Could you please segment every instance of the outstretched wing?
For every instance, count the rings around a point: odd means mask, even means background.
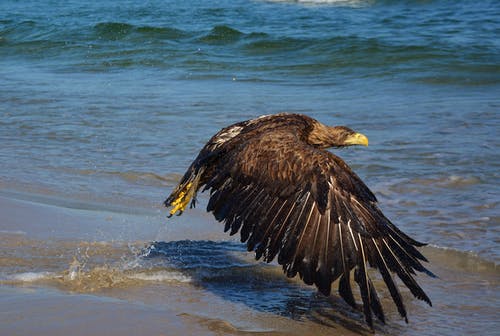
[[[256,250],[256,258],[269,262],[276,258],[289,278],[298,274],[306,284],[315,284],[323,294],[330,295],[332,282],[340,278],[338,291],[346,302],[356,307],[350,284],[350,273],[354,268],[354,278],[359,286],[366,322],[373,327],[372,312],[384,323],[384,314],[374,286],[367,272],[369,265],[379,270],[401,315],[408,320],[402,298],[392,276],[394,272],[416,297],[431,304],[430,300],[414,279],[415,270],[434,276],[420,263],[426,258],[414,247],[425,245],[412,239],[395,227],[382,213],[377,206],[375,196],[352,170],[338,157],[326,151],[314,148],[301,141],[297,135],[285,132],[275,132],[254,138],[228,152],[215,163],[212,176],[205,184],[204,190],[211,189],[211,194],[207,210],[212,211],[216,219],[225,223],[225,231],[230,231],[231,235],[240,232],[242,242],[246,242],[248,250]]]

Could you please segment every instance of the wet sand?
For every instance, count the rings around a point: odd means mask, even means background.
[[[44,203],[25,200],[30,196],[0,197],[0,212],[2,216],[0,231],[0,312],[2,319],[0,334],[11,335],[35,334],[40,335],[139,335],[144,334],[169,335],[372,335],[366,327],[361,313],[354,311],[335,295],[325,298],[295,279],[285,279],[279,266],[257,263],[236,241],[225,236],[220,225],[200,210],[195,210],[166,224],[162,209],[128,209],[127,213],[88,208],[88,203],[65,208],[52,199]],[[376,335],[448,335],[471,334],[495,335],[499,329],[497,318],[499,272],[496,265],[468,253],[427,246],[424,251],[431,261],[430,269],[441,278],[432,279],[420,274],[417,278],[434,302],[432,308],[412,298],[408,291],[402,290],[409,313],[409,325],[401,321],[381,281],[376,279],[388,320],[388,325],[376,324]],[[164,248],[165,254],[147,258],[143,252],[154,240],[157,248]]]

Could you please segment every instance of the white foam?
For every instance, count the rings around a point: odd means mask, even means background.
[[[25,272],[27,273],[22,273],[16,274],[11,277],[12,280],[24,282],[33,282],[51,277],[53,276],[53,273],[47,272]]]
[[[294,0],[296,1],[288,0],[269,0],[267,1],[274,2],[293,2],[301,4],[310,5],[334,5],[341,6],[358,7],[365,6],[371,3],[370,1],[366,0]]]
[[[179,272],[169,271],[157,271],[159,272],[147,273],[138,273],[130,275],[129,274],[129,278],[141,280],[145,281],[168,282],[180,282],[185,283],[194,281],[190,276],[185,275]]]
[[[8,230],[0,230],[0,234],[15,235],[26,235],[26,233],[25,231],[15,230],[14,231]]]

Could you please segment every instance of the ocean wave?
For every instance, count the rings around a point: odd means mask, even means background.
[[[170,282],[187,283],[192,282],[190,276],[170,267],[160,267],[144,261],[141,257],[139,246],[132,244],[120,245],[111,243],[77,242],[66,241],[62,242],[54,242],[34,241],[21,237],[21,238],[0,240],[1,249],[6,248],[0,256],[0,264],[2,277],[0,284],[21,285],[25,283],[29,283],[53,286],[65,290],[77,292],[95,292],[117,287],[139,286],[143,282]]]
[[[465,251],[452,247],[433,244],[429,244],[425,249],[425,254],[429,259],[431,263],[435,263],[442,267],[446,267],[458,271],[463,271],[469,273],[498,273],[500,270],[500,259],[496,258],[490,258],[480,255],[473,251]]]
[[[243,259],[242,255],[245,251],[244,245],[238,243],[230,242],[198,241],[182,240],[181,241],[163,242],[152,242],[143,250],[142,257],[148,260],[155,259],[165,265],[173,267],[177,269],[209,269],[218,270],[245,267],[252,267],[256,264]]]
[[[112,22],[107,23],[98,23],[94,28],[98,37],[103,39],[116,40],[120,39],[125,36],[130,34],[134,28],[134,26],[130,24],[126,23]]]
[[[56,169],[65,173],[87,176],[101,176],[121,179],[129,183],[152,186],[173,186],[181,179],[182,175],[177,173],[170,173],[163,175],[153,172],[129,170],[121,171],[91,169],[73,169],[68,167]]]
[[[229,26],[222,25],[218,25],[213,28],[208,34],[200,38],[199,41],[210,44],[215,44],[232,43],[239,40],[245,34]]]
[[[250,55],[267,55],[292,51],[303,50],[310,47],[314,42],[306,39],[302,39],[291,37],[276,37],[262,36],[264,37],[253,38],[242,46],[242,49]]]
[[[458,84],[477,85],[498,83],[498,69],[493,56],[497,51],[494,45],[475,43],[464,49],[455,40],[443,39],[436,41],[422,38],[394,39],[383,35],[374,35],[348,31],[325,31],[313,34],[306,34],[293,30],[272,32],[263,27],[246,28],[236,24],[221,24],[190,30],[173,25],[139,25],[124,21],[100,22],[91,26],[62,30],[60,26],[39,21],[27,20],[26,21],[5,23],[0,29],[1,54],[13,57],[22,55],[39,59],[53,60],[56,56],[61,67],[65,64],[74,71],[75,67],[83,71],[102,71],[112,68],[151,67],[164,69],[169,68],[194,73],[191,78],[217,78],[233,72],[246,73],[240,77],[270,80],[282,76],[296,75],[301,76],[330,77],[342,70],[364,77],[398,76],[404,73],[408,80],[436,85],[443,84]],[[457,61],[457,48],[462,49],[460,61]],[[392,23],[395,18],[386,18]]]
[[[0,264],[3,274],[10,274],[3,278],[0,282],[13,285],[28,283],[47,285],[74,292],[96,292],[111,288],[120,287],[140,286],[142,282],[188,283],[210,283],[215,284],[227,281],[228,277],[237,282],[245,282],[248,268],[256,267],[256,263],[246,261],[237,255],[245,251],[242,245],[229,242],[195,241],[153,242],[142,248],[136,244],[118,245],[110,243],[64,242],[57,243],[45,242],[35,242],[21,237],[15,245],[15,249],[6,250],[5,260]],[[40,263],[26,248],[31,245],[40,245],[35,253],[42,254],[44,258],[40,259]],[[48,268],[45,264],[46,260],[53,260],[48,270],[35,271],[30,269]],[[2,246],[10,246],[13,242],[5,240]],[[20,267],[14,265],[25,265]]]
[[[160,270],[152,272],[151,271],[135,272],[127,272],[120,269],[107,266],[98,266],[88,269],[79,269],[74,267],[75,265],[71,264],[67,271],[59,272],[28,272],[13,274],[4,278],[0,282],[11,285],[30,283],[37,284],[51,285],[59,288],[76,292],[95,292],[110,288],[134,286],[140,286],[142,282],[184,283],[190,283],[194,281],[190,276],[177,271]]]
[[[186,283],[193,282],[193,278],[187,275],[180,272],[175,271],[171,271],[161,270],[162,271],[150,272],[141,272],[132,274],[128,274],[128,278],[135,279],[144,281],[161,282],[177,282]]]
[[[357,8],[367,6],[372,4],[376,1],[370,0],[267,0],[268,2],[285,3],[292,3],[308,5],[329,5],[338,6],[345,7],[343,6]]]
[[[15,263],[2,263],[0,284],[19,286],[28,284],[54,287],[64,291],[83,293],[101,293],[114,288],[135,288],[154,283],[179,286],[192,286],[205,288],[219,295],[256,306],[267,311],[278,311],[284,307],[283,302],[295,297],[309,297],[315,290],[302,284],[299,279],[287,279],[278,265],[254,262],[252,253],[247,253],[243,244],[223,241],[192,241],[188,240],[129,244],[70,242],[31,241],[21,237],[14,246],[11,239],[3,241],[1,260],[17,258]],[[455,274],[490,277],[498,275],[498,264],[475,253],[442,246],[431,245],[423,248],[423,252],[430,261],[430,266],[440,277]],[[272,303],[255,298],[255,292],[264,297],[272,298]]]
[[[464,188],[475,185],[481,184],[483,182],[479,177],[473,176],[448,175],[450,176],[435,177],[427,178],[417,178],[410,181],[411,185],[412,184],[427,186],[433,186],[443,188],[450,188],[455,189]]]
[[[148,26],[135,25],[122,22],[102,22],[94,25],[94,31],[98,39],[101,39],[113,41],[120,40],[131,36],[135,34],[137,39],[149,39],[170,40],[174,40],[188,37],[192,35],[182,30],[170,27]]]
[[[46,279],[49,279],[55,276],[55,273],[49,272],[24,272],[26,273],[22,273],[11,275],[8,279],[14,282],[35,282]]]
[[[0,230],[0,235],[25,235],[28,234],[24,231],[18,230]]]
[[[404,178],[396,179],[394,181],[385,183],[377,191],[387,195],[394,193],[414,193],[416,192],[428,194],[435,194],[437,189],[444,189],[457,190],[470,188],[484,183],[480,177],[474,176],[463,176],[454,174],[452,175],[424,177],[419,177],[408,179]]]

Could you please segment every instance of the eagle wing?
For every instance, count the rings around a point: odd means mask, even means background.
[[[357,308],[350,284],[350,273],[354,268],[354,278],[359,286],[366,322],[373,327],[372,313],[384,323],[385,318],[377,293],[367,271],[368,266],[378,269],[401,315],[407,321],[406,309],[392,275],[396,274],[415,296],[431,305],[431,301],[414,279],[415,270],[435,276],[419,262],[428,260],[414,247],[425,245],[414,240],[399,230],[385,217],[377,206],[375,196],[343,160],[329,152],[309,145],[290,132],[275,132],[250,139],[226,151],[211,167],[212,174],[204,183],[211,193],[207,210],[212,212],[217,220],[225,223],[225,229],[232,235],[240,232],[242,242],[246,242],[248,250],[256,252],[256,257],[270,263],[275,257],[288,277],[294,277],[297,273],[306,284],[315,284],[323,294],[330,295],[332,282],[340,278],[338,290],[343,299],[352,306]]]

